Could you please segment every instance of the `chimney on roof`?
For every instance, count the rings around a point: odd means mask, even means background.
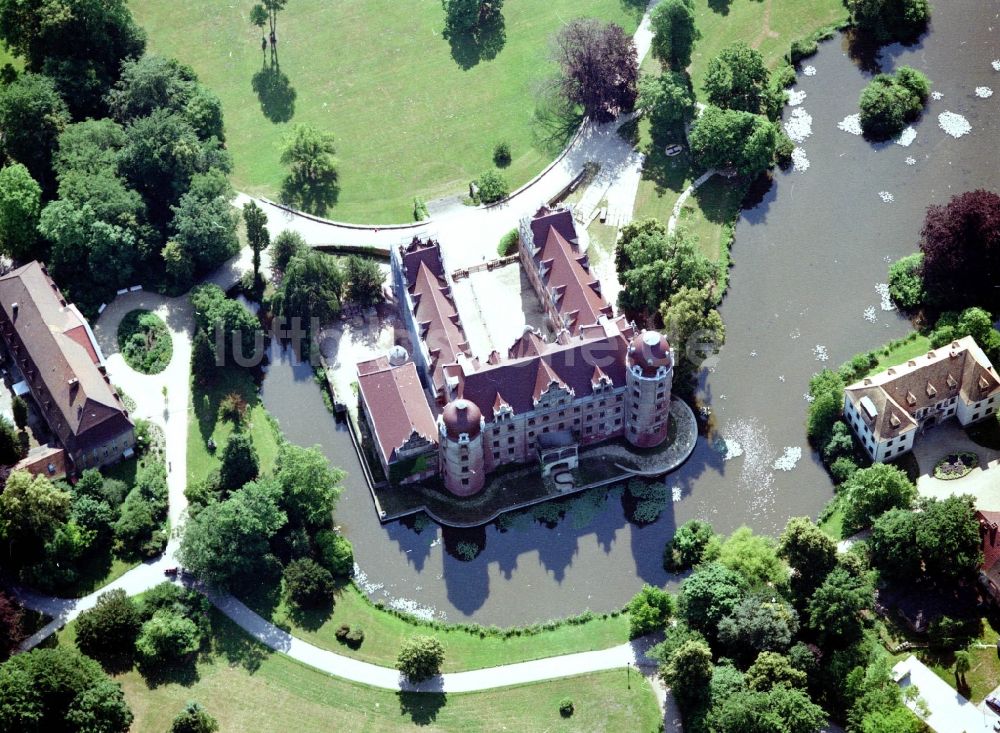
[[[16,320],[18,313],[19,309],[19,305],[17,302],[13,302],[12,305],[12,311],[13,319]]]

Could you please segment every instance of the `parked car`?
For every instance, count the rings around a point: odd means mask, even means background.
[[[985,702],[994,712],[1000,713],[1000,698],[992,694],[986,697]]]
[[[171,577],[176,577],[179,571],[178,567],[169,567],[164,569],[164,575]]]
[[[665,154],[670,157],[675,156],[683,152],[683,147],[678,144],[673,144],[665,148]]]

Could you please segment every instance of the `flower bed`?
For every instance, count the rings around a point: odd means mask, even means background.
[[[978,466],[979,462],[978,456],[974,453],[970,452],[960,452],[948,454],[937,462],[934,468],[934,477],[943,480],[952,480],[964,477],[969,474],[972,470]]]
[[[172,344],[170,334],[163,320],[155,314],[147,310],[135,309],[126,314],[119,324],[117,334],[118,346],[127,364],[133,369],[145,374],[157,374],[164,370],[172,358]]]

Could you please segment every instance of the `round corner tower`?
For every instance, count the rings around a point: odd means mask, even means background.
[[[673,358],[670,345],[664,336],[654,331],[643,331],[632,339],[628,348],[626,379],[628,390],[626,398],[626,425],[625,436],[632,445],[644,448],[659,446],[667,436],[673,372]]]
[[[452,493],[459,496],[469,496],[479,492],[484,486],[486,477],[485,456],[483,449],[483,419],[480,409],[471,401],[460,398],[446,404],[438,420],[440,440],[439,447],[441,474],[447,489]]]

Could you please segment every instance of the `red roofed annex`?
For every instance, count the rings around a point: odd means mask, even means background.
[[[33,261],[0,278],[0,329],[10,362],[20,373],[40,413],[65,450],[69,473],[117,462],[131,450],[135,442],[134,426],[119,395],[107,376],[102,355],[88,324],[74,305],[67,302],[40,262]]]

